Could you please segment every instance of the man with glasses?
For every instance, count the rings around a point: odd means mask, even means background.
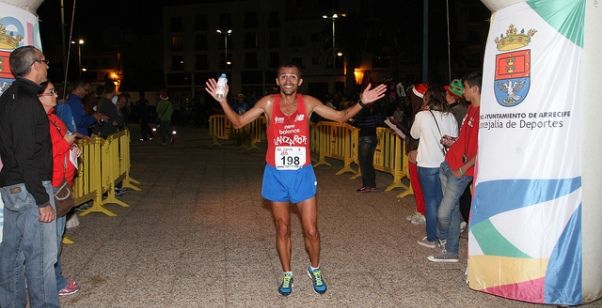
[[[30,307],[60,307],[54,269],[57,257],[55,209],[51,183],[52,163],[51,143],[47,115],[39,101],[37,95],[43,87],[39,86],[47,80],[48,61],[40,50],[32,46],[23,46],[14,50],[9,57],[10,68],[16,79],[12,84],[0,97],[0,152],[4,165],[0,173],[0,192],[4,201],[4,217],[3,240],[0,246],[0,307],[25,307],[25,285],[27,285]]]

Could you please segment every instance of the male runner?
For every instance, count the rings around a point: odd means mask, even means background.
[[[267,152],[262,187],[262,196],[270,201],[276,228],[277,248],[284,274],[278,292],[285,297],[292,293],[293,275],[291,269],[291,240],[289,204],[296,204],[301,218],[306,248],[311,262],[306,272],[312,281],[314,291],[319,294],[326,293],[327,287],[322,275],[319,264],[320,250],[320,237],[317,225],[317,205],[316,200],[317,182],[311,163],[309,142],[310,138],[309,121],[311,115],[314,111],[323,118],[339,122],[345,122],[359,112],[364,106],[385,96],[386,85],[380,85],[374,88],[369,84],[361,95],[359,102],[344,110],[338,111],[328,107],[314,97],[297,93],[298,88],[303,84],[299,67],[293,64],[286,64],[279,68],[276,83],[280,89],[280,93],[263,97],[248,111],[239,115],[227,103],[227,86],[225,95],[219,99],[216,93],[217,83],[215,79],[209,79],[206,83],[206,90],[222,107],[226,116],[232,123],[235,128],[241,128],[264,114],[267,120]]]

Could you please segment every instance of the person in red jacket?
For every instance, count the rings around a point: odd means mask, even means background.
[[[59,189],[65,179],[70,186],[72,186],[75,173],[75,167],[70,158],[71,152],[74,151],[75,155],[79,155],[79,150],[75,142],[77,135],[69,132],[66,125],[54,112],[57,102],[57,94],[53,83],[49,81],[44,86],[43,91],[38,94],[39,99],[48,116],[52,146],[53,162],[51,182],[55,192]],[[58,247],[57,260],[55,264],[55,274],[57,281],[57,287],[59,296],[71,295],[79,291],[80,287],[74,280],[66,279],[62,274],[60,259],[62,239],[65,227],[66,216],[56,218],[57,242]]]

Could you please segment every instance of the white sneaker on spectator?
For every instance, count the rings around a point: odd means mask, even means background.
[[[419,214],[419,216],[414,217],[411,221],[412,224],[417,225],[421,225],[426,224],[426,220],[424,215]]]
[[[418,244],[425,247],[430,248],[436,248],[438,244],[438,241],[429,241],[427,237],[426,236],[420,240],[417,241]]]
[[[462,221],[460,225],[460,233],[463,233],[465,231],[467,224],[465,221]]]
[[[413,214],[407,216],[406,219],[406,220],[411,221],[416,217],[418,216],[422,216],[419,212],[416,212],[412,213]]]
[[[67,229],[71,229],[76,227],[80,224],[77,213],[74,213],[70,215],[66,221],[66,227]]]

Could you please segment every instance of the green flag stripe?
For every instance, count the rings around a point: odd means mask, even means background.
[[[549,24],[559,32],[579,47],[583,47],[584,35],[584,30],[585,10],[586,0],[529,0],[527,2],[529,6]]]
[[[481,249],[485,255],[504,256],[518,258],[532,258],[516,247],[500,234],[490,220],[485,220],[471,227],[471,231],[476,239]]]

